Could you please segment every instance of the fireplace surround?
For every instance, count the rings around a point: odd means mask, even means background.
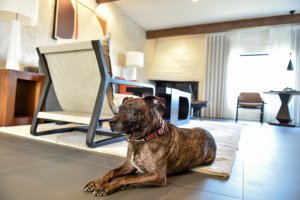
[[[156,84],[156,88],[163,87],[165,87],[174,88],[182,91],[191,93],[191,99],[194,100],[198,99],[198,82],[194,81],[170,81],[158,80],[154,80],[155,84]]]

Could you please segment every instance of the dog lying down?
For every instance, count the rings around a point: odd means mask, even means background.
[[[127,158],[123,165],[110,171],[100,179],[90,182],[84,187],[84,191],[91,192],[95,195],[102,196],[108,195],[126,186],[134,184],[161,186],[167,185],[167,175],[173,173],[182,171],[193,168],[200,165],[209,165],[214,162],[216,155],[216,144],[214,139],[208,131],[200,128],[189,129],[183,128],[178,128],[171,124],[166,124],[162,117],[163,110],[165,107],[165,99],[159,97],[149,96],[144,98],[127,98],[123,100],[119,113],[112,118],[109,122],[112,132],[123,133],[127,134],[128,147]]]

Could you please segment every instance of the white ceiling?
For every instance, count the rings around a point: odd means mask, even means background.
[[[289,14],[289,10],[296,10],[296,14],[300,12],[300,0],[198,0],[197,2],[193,2],[193,0],[121,0],[113,2],[113,3],[127,14],[131,18],[146,30],[152,30],[186,26],[235,20],[242,19],[282,15]]]

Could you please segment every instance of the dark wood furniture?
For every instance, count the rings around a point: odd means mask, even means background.
[[[0,69],[0,126],[8,126],[29,124],[31,123],[34,113],[39,101],[39,99],[44,82],[44,75],[29,72],[19,71],[7,69]]]
[[[205,34],[209,33],[222,32],[228,31],[234,29],[254,27],[265,26],[285,24],[291,23],[291,14],[281,15],[267,17],[255,18],[245,19],[230,21],[226,21],[214,23],[203,24],[195,25],[180,27],[174,27],[165,29],[151,30],[146,31],[146,39],[155,39],[165,37],[179,36],[186,35]],[[294,23],[300,23],[300,14],[298,13],[293,15],[293,19]]]
[[[166,110],[164,113],[163,118],[168,121],[175,126],[184,124],[189,123],[190,119],[191,99],[191,94],[187,92],[181,91],[177,89],[166,87],[158,87],[156,90],[156,96],[165,98],[166,100]]]
[[[281,105],[276,117],[277,121],[275,122],[269,122],[269,124],[274,125],[288,126],[293,127],[294,127],[299,125],[294,123],[293,122],[291,118],[288,105],[293,95],[300,95],[300,91],[268,91],[270,92],[265,92],[263,93],[270,94],[279,95],[281,101]]]

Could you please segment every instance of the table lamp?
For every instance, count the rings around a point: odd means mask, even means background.
[[[21,25],[26,26],[33,26],[37,24],[39,3],[39,0],[0,0],[0,20],[6,21],[11,23],[11,30],[7,57],[6,62],[6,66],[5,64],[6,69],[20,70],[21,52]]]
[[[132,72],[132,76],[131,80],[136,80],[137,76],[137,71],[136,73],[137,67],[138,67],[142,68],[144,65],[144,54],[142,52],[134,51],[130,51],[126,53],[126,61],[125,65],[128,67],[130,67],[134,70]]]

